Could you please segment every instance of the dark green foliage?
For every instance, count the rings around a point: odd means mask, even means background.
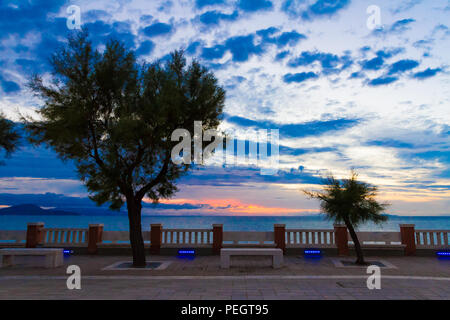
[[[359,242],[356,237],[354,230],[359,225],[368,222],[381,223],[387,220],[387,216],[382,214],[389,205],[385,203],[379,203],[376,199],[378,189],[374,186],[357,180],[358,176],[355,172],[352,172],[350,179],[338,180],[331,176],[324,181],[323,191],[319,192],[303,191],[306,195],[319,200],[322,211],[326,214],[328,218],[336,223],[344,223],[347,227],[353,239],[358,256],[358,263],[365,263],[359,247]]]
[[[54,149],[62,159],[70,159],[75,162],[80,178],[85,184],[93,200],[100,204],[108,202],[112,209],[119,209],[126,201],[131,225],[140,224],[141,201],[145,196],[156,202],[161,198],[169,198],[177,191],[175,181],[188,171],[190,165],[176,165],[171,160],[171,149],[177,142],[171,142],[171,133],[178,128],[188,129],[193,137],[194,121],[202,121],[204,130],[215,128],[219,125],[226,93],[218,84],[214,75],[195,61],[188,66],[181,51],[172,52],[171,59],[164,65],[158,63],[138,64],[132,51],[126,49],[120,42],[110,41],[102,53],[93,49],[86,32],[81,32],[69,38],[68,45],[53,55],[51,62],[54,69],[52,85],[48,85],[37,75],[29,85],[46,103],[39,111],[42,120],[30,120],[26,125],[32,142],[38,144],[43,143]]]
[[[27,127],[32,134],[32,142],[49,144],[63,159],[75,160],[81,179],[85,182],[95,201],[100,204],[110,201],[115,210],[123,205],[124,195],[134,191],[139,201],[146,195],[153,200],[170,197],[177,189],[173,182],[183,174],[189,166],[174,165],[170,160],[170,151],[174,144],[170,139],[172,132],[178,128],[193,130],[194,121],[202,121],[205,129],[217,127],[224,103],[225,92],[219,87],[214,76],[195,62],[187,67],[182,52],[173,52],[171,60],[164,67],[157,63],[146,65],[137,65],[133,52],[127,50],[119,42],[111,41],[103,54],[94,51],[85,32],[69,39],[69,45],[51,58],[56,82],[54,86],[46,86],[40,77],[34,77],[30,87],[45,100],[45,105],[39,112],[44,121],[31,121]]]
[[[0,149],[3,149],[6,153],[7,157],[13,152],[17,150],[20,138],[20,136],[17,131],[13,122],[5,118],[3,114],[0,113]]]

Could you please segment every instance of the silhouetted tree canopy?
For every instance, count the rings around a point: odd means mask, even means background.
[[[181,50],[173,52],[165,65],[158,62],[147,64],[137,62],[133,51],[128,49],[120,42],[111,40],[102,53],[93,48],[86,32],[81,32],[69,38],[68,45],[54,54],[51,59],[53,74],[52,83],[47,83],[39,76],[34,77],[29,86],[46,102],[39,112],[41,119],[28,121],[27,127],[33,143],[49,145],[63,159],[74,160],[79,175],[97,204],[110,203],[112,209],[119,209],[126,201],[130,223],[130,234],[135,266],[144,266],[145,260],[141,231],[141,202],[145,196],[154,201],[172,196],[176,191],[176,181],[191,168],[189,164],[175,165],[171,160],[171,150],[176,142],[171,141],[171,133],[178,128],[188,129],[193,137],[194,121],[202,121],[204,130],[215,128],[219,125],[225,99],[225,93],[212,73],[195,61],[188,65]]]
[[[387,216],[382,214],[389,205],[386,203],[379,203],[376,199],[378,188],[367,183],[358,180],[358,176],[356,172],[352,171],[351,177],[348,179],[339,180],[330,175],[324,182],[323,191],[318,192],[310,191],[304,191],[305,194],[312,198],[319,200],[322,211],[327,215],[328,219],[332,220],[336,223],[344,223],[347,227],[353,240],[358,258],[357,264],[365,264],[364,260],[363,253],[354,228],[366,222],[382,223],[387,220]]]
[[[14,123],[10,120],[6,119],[4,115],[0,113],[0,149],[3,149],[8,157],[12,153],[17,150],[20,138],[19,134]]]

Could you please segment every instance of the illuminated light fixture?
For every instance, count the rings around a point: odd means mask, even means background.
[[[439,251],[435,254],[439,257],[450,257],[450,251]]]
[[[70,255],[74,253],[74,251],[72,250],[64,249],[63,252],[64,255]]]
[[[322,251],[321,253],[321,250],[313,249],[306,249],[305,251],[304,249],[304,254],[307,255],[321,255]]]
[[[178,253],[180,255],[195,255],[195,250],[179,250]]]

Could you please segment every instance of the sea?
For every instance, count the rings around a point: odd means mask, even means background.
[[[326,219],[324,215],[308,216],[160,216],[142,216],[142,226],[143,230],[149,230],[151,224],[162,224],[164,228],[170,228],[203,229],[212,228],[212,224],[223,224],[224,231],[273,231],[273,224],[285,224],[287,229],[329,229],[333,228],[333,222]],[[89,215],[71,216],[36,216],[18,215],[0,216],[0,230],[26,230],[28,222],[43,222],[46,227],[55,228],[88,228],[88,225],[94,223],[100,223],[104,224],[104,230],[111,231],[127,231],[129,227],[127,215],[117,215],[87,216]],[[399,224],[415,224],[416,229],[450,230],[450,216],[430,217],[425,217],[389,216],[388,221],[380,225],[376,225],[372,223],[363,224],[358,227],[358,231],[399,231]]]

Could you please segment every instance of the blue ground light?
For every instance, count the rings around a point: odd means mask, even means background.
[[[186,259],[191,260],[195,259],[195,250],[191,249],[180,249],[182,250],[178,250],[178,255],[177,257],[181,259]]]
[[[436,257],[437,255],[438,259],[445,260],[450,260],[450,251],[439,251],[437,252],[436,253]]]
[[[305,259],[316,260],[320,260],[322,257],[322,251],[317,249],[305,249],[303,253],[304,260]]]
[[[63,252],[64,256],[69,256],[73,254],[75,252],[72,250],[64,249]]]

